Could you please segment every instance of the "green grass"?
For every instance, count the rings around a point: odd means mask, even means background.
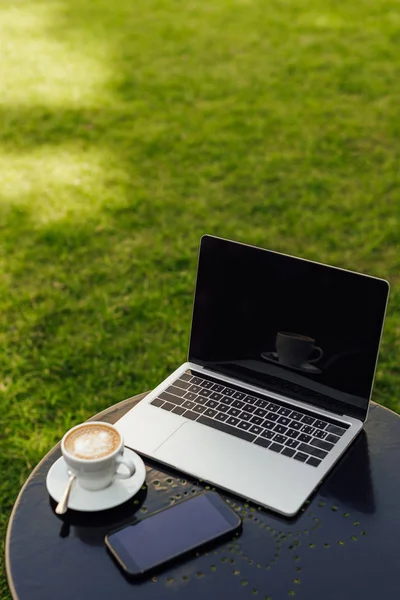
[[[0,1],[0,318],[0,469],[1,539],[16,495],[30,471],[68,427],[122,399],[151,388],[186,358],[199,237],[207,232],[381,276],[390,280],[392,290],[373,399],[400,412],[399,326],[400,270],[400,125],[398,105],[400,94],[400,19],[397,0],[338,2],[331,0],[113,0]],[[9,598],[3,570],[0,597]]]

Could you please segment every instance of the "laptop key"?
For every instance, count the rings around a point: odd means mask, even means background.
[[[210,417],[215,417],[217,413],[217,411],[213,409],[209,408],[204,412],[204,414],[205,416]]]
[[[253,443],[261,446],[265,448],[267,448],[271,445],[271,441],[261,437],[258,437]]]
[[[313,417],[306,415],[302,417],[302,422],[308,425],[312,425],[314,423],[315,419]]]
[[[326,438],[326,441],[335,444],[340,438],[332,434],[328,434]]]
[[[307,435],[308,434],[301,433],[298,437],[297,439],[301,442],[308,443],[311,441],[311,436]]]
[[[278,412],[279,410],[279,406],[275,404],[271,403],[268,406],[268,410],[274,412]]]
[[[316,457],[321,459],[326,458],[324,457],[328,455],[326,454],[328,453],[323,450],[307,444],[303,443],[301,443],[298,448],[298,451],[304,452],[308,454]]]
[[[306,454],[299,452],[298,451],[296,455],[295,453],[294,459],[299,460],[297,461],[305,462],[308,457]]]
[[[215,417],[218,421],[222,421],[223,422],[227,420],[228,419],[228,415],[224,413],[218,412]]]
[[[190,410],[186,410],[183,414],[184,417],[189,419],[192,420],[196,420],[199,416],[199,414],[195,412]]]
[[[192,375],[187,373],[185,373],[180,376],[180,379],[182,379],[186,381],[191,381],[192,377]]]
[[[345,433],[346,429],[330,424],[329,424],[327,428],[326,429],[328,433],[330,433],[334,434],[338,436],[342,436]]]
[[[286,417],[289,416],[292,411],[293,410],[284,407],[280,407],[282,408],[279,408],[278,413]]]
[[[277,422],[280,418],[283,418],[279,416],[279,414],[271,412],[268,412],[266,416],[269,420]]]
[[[257,407],[253,405],[246,403],[245,402],[243,409],[244,410],[248,412],[254,413]]]
[[[212,388],[213,384],[213,382],[207,380],[203,380],[200,384],[203,388],[209,389]]]
[[[218,384],[214,384],[211,389],[214,390],[214,391],[219,393],[223,391],[224,387],[223,385]]]
[[[250,429],[249,430],[250,432],[256,434],[254,435],[259,435],[263,431],[262,428],[257,425],[251,425]]]
[[[193,406],[193,411],[200,413],[202,413],[206,411],[207,409],[207,407],[200,404],[195,404],[194,408]]]
[[[237,408],[241,410],[243,410],[244,409],[245,403],[241,401],[237,400],[234,400],[231,404],[232,407]]]
[[[239,422],[238,426],[239,428],[244,430],[247,431],[250,429],[251,425],[252,424],[247,421],[243,421],[243,420]]]
[[[198,418],[197,422],[211,427],[240,438],[251,442],[255,439],[255,435],[241,429],[229,426],[228,422],[223,422],[216,420],[208,418],[204,415],[202,415]]]
[[[254,415],[262,417],[265,417],[267,415],[267,411],[261,408],[257,408],[254,412]]]
[[[187,390],[190,386],[190,384],[188,381],[184,381],[180,379],[179,379],[174,382],[174,386],[176,386],[183,389]]]
[[[287,427],[282,426],[284,425],[279,425],[279,424],[275,426],[274,430],[276,433],[285,434],[287,431]]]
[[[320,448],[327,451],[330,451],[334,446],[333,444],[329,443],[324,440],[313,438],[310,443],[312,445],[318,448]],[[306,441],[304,440],[303,440],[301,441]]]
[[[229,407],[229,406],[225,404],[219,403],[218,405],[218,409],[220,412],[224,412],[224,413],[228,411]]]
[[[269,429],[270,430],[274,428],[275,427],[275,423],[267,420],[264,420],[262,424],[262,425],[265,429]]]
[[[234,426],[237,426],[240,420],[238,418],[231,416],[230,416],[227,421],[227,424]]]
[[[235,417],[238,417],[241,412],[239,409],[235,408],[229,408],[227,413]]]
[[[315,431],[315,428],[308,425],[304,425],[301,430],[303,432],[309,435],[313,435]]]
[[[269,449],[275,452],[279,453],[283,448],[284,447],[280,444],[273,442],[269,447]]]
[[[293,419],[297,421],[299,421],[301,420],[303,415],[301,413],[294,411],[289,415],[291,419]]]
[[[301,422],[293,420],[292,422],[291,420],[290,426],[292,429],[299,430],[303,427],[303,424]]]
[[[299,444],[300,443],[296,440],[289,438],[288,438],[285,443],[285,445],[291,448],[297,448],[297,447]]]
[[[292,421],[288,418],[283,416],[278,418],[278,423],[282,424],[283,425],[289,425],[291,422]]]
[[[307,464],[310,464],[312,466],[317,467],[321,462],[322,461],[314,457],[310,457],[307,461]]]
[[[267,407],[269,403],[267,400],[261,399],[257,399],[255,403],[256,406],[263,409]]]
[[[318,428],[319,429],[325,429],[327,423],[321,420],[316,420],[313,424],[313,426]]]
[[[172,411],[175,406],[174,404],[167,402],[166,402],[160,407],[165,410]]]
[[[196,398],[192,401],[196,401],[194,402],[204,405],[206,405],[207,400],[208,399],[199,395],[196,395]]]
[[[220,401],[223,395],[217,392],[213,391],[211,395],[210,394],[210,399],[213,400]]]
[[[180,406],[175,406],[172,412],[176,414],[181,415],[184,413],[185,413],[185,409]]]
[[[232,401],[232,399],[230,397],[226,396],[222,396],[221,400],[219,401],[221,402],[228,405],[231,405]]]
[[[197,394],[199,393],[202,388],[200,386],[196,385],[191,385],[189,389],[189,391],[193,392]]]
[[[155,398],[151,403],[153,405],[157,407],[163,406],[161,405],[165,402],[163,400],[159,398]]]
[[[160,399],[170,402],[175,405],[181,404],[184,402],[184,398],[178,397],[174,395],[164,391],[159,396]]]
[[[261,425],[264,419],[260,417],[256,416],[252,416],[250,420],[250,421],[256,425]]]
[[[201,385],[201,384],[203,381],[203,379],[199,377],[195,376],[191,379],[191,383],[195,385]]]
[[[246,421],[250,421],[251,420],[252,414],[245,411],[242,411],[239,416],[242,419]]]
[[[210,400],[207,400],[205,404],[210,408],[217,408],[219,404],[217,401],[209,399]]]
[[[231,397],[235,392],[236,391],[230,388],[224,388],[222,392],[225,395]]]
[[[286,435],[291,438],[293,439],[298,437],[299,433],[299,432],[292,429],[288,429],[286,432]]]
[[[285,444],[285,443],[287,439],[286,437],[280,434],[276,434],[273,439],[275,443]]]
[[[201,388],[199,392],[199,396],[200,395],[207,398],[212,394],[211,390],[205,388]]]
[[[282,454],[286,456],[291,457],[295,454],[295,450],[291,448],[287,447],[285,447],[281,453]]]
[[[319,429],[316,429],[314,436],[320,439],[324,439],[327,435],[327,432]]]
[[[198,396],[197,394],[193,392],[187,391],[184,396],[185,399],[193,401],[197,400]]]
[[[236,391],[235,393],[234,391],[233,398],[240,400],[243,400],[246,396],[246,394],[242,392]]]
[[[190,401],[187,401],[183,402],[182,406],[187,409],[193,409],[195,405],[195,403]]]
[[[248,395],[247,395],[244,400],[246,402],[253,405],[254,404],[256,403],[258,399],[255,397]]]
[[[261,436],[267,439],[271,439],[270,440],[274,437],[275,434],[272,431],[268,430],[264,430],[261,432]]]

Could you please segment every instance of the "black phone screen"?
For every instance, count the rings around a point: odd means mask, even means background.
[[[241,523],[240,519],[218,494],[211,492],[206,492],[179,503],[167,509],[158,512],[136,523],[110,534],[106,538],[106,544],[125,570],[132,575],[141,574],[203,544],[238,528]]]

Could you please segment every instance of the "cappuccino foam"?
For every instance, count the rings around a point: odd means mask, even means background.
[[[84,459],[96,459],[105,457],[113,452],[119,447],[121,440],[118,432],[108,427],[97,424],[83,426],[71,432],[65,439],[64,444],[67,451],[73,456]]]

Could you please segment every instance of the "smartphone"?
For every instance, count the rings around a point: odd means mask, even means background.
[[[153,572],[162,566],[211,542],[233,533],[241,527],[241,519],[217,493],[207,491],[185,500],[179,502],[172,506],[154,513],[133,524],[124,527],[105,536],[105,545],[128,577],[142,577]]]

